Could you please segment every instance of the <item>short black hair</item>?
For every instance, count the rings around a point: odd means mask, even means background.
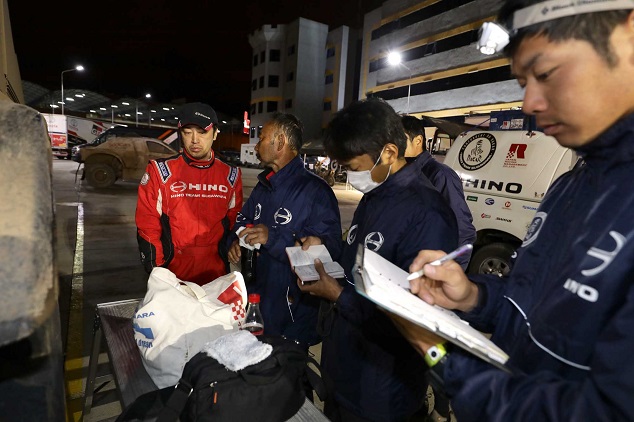
[[[423,141],[422,145],[424,152],[426,150],[425,145],[426,136],[425,131],[425,127],[422,120],[414,116],[410,115],[402,115],[401,119],[405,132],[410,139],[411,140],[418,136],[422,136]]]
[[[271,122],[280,130],[284,133],[288,140],[291,148],[296,151],[299,151],[303,143],[303,134],[304,126],[300,119],[294,115],[290,113],[275,112],[269,120]]]
[[[572,39],[589,42],[610,67],[614,67],[617,63],[617,58],[610,46],[610,36],[617,25],[625,22],[633,9],[584,13],[546,21],[521,28],[511,36],[511,40],[504,50],[505,56],[512,57],[523,39],[540,35],[544,35],[551,41],[557,42]],[[521,9],[543,2],[543,0],[507,0],[502,6],[496,20],[510,29],[514,13]]]
[[[372,159],[376,161],[386,144],[391,143],[395,144],[398,148],[399,157],[402,157],[406,148],[406,136],[400,117],[390,105],[382,99],[377,97],[372,97],[367,99],[354,102],[337,112],[327,126],[324,136],[324,148],[327,155],[336,160],[345,161],[364,154],[369,154]]]

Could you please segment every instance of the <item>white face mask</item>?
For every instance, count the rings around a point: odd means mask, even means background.
[[[381,182],[375,182],[372,178],[371,173],[373,169],[377,166],[380,161],[383,152],[385,147],[384,147],[379,155],[379,156],[372,169],[363,171],[354,171],[348,170],[347,173],[348,182],[356,189],[360,191],[365,194],[369,192],[380,185],[386,181],[389,176],[391,169],[391,164],[385,179]]]

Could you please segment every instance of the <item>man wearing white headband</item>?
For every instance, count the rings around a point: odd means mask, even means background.
[[[487,54],[502,50],[511,60],[511,70],[524,90],[523,112],[535,116],[537,125],[563,145],[573,149],[584,159],[584,164],[561,176],[551,187],[540,206],[520,248],[509,276],[465,275],[460,266],[452,261],[441,266],[426,265],[445,254],[440,251],[421,251],[410,267],[410,271],[424,270],[424,276],[412,281],[411,291],[425,301],[455,310],[477,330],[492,334],[491,340],[508,353],[508,373],[458,348],[453,348],[437,335],[394,317],[401,331],[426,359],[432,373],[448,394],[458,421],[634,421],[634,216],[634,0],[507,0],[498,15],[498,24],[485,25],[478,47]]]

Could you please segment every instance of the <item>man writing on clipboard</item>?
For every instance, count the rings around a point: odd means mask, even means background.
[[[538,126],[564,146],[574,149],[583,157],[586,164],[563,175],[549,188],[517,253],[513,268],[507,279],[483,275],[466,276],[455,261],[439,266],[426,265],[444,254],[440,251],[422,250],[411,266],[410,271],[424,270],[424,275],[412,281],[411,290],[424,300],[456,311],[476,329],[493,334],[490,339],[509,354],[508,364],[513,376],[457,348],[448,351],[442,339],[415,325],[394,317],[402,332],[427,360],[432,371],[450,396],[454,413],[460,422],[497,420],[502,421],[634,421],[634,360],[630,357],[634,346],[634,252],[632,214],[634,191],[631,181],[634,165],[634,0],[607,0],[598,2],[506,0],[497,19],[507,27],[503,29],[485,24],[483,36],[497,29],[508,44],[503,52],[511,58],[511,71],[525,90],[523,112],[535,115]],[[479,45],[483,50],[502,51],[494,41],[481,39]]]

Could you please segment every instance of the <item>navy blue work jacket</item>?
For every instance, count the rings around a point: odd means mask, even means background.
[[[342,232],[340,214],[337,199],[332,189],[325,180],[307,170],[300,158],[296,158],[275,173],[268,168],[258,175],[258,182],[237,217],[233,235],[230,242],[236,239],[235,231],[249,223],[266,225],[268,229],[268,241],[260,249],[257,257],[256,274],[256,284],[248,288],[248,293],[259,293],[261,297],[261,309],[267,334],[280,334],[308,345],[316,344],[321,340],[316,331],[317,314],[319,307],[319,298],[303,292],[297,287],[297,277],[291,267],[285,248],[295,245],[295,239],[307,236],[318,236],[336,262],[339,258],[342,245],[341,240]]]
[[[408,159],[411,165],[417,166],[424,177],[427,177],[431,183],[441,194],[447,201],[456,216],[458,227],[458,242],[460,246],[468,243],[473,244],[476,239],[476,230],[473,224],[473,220],[471,212],[466,202],[462,182],[457,173],[450,167],[445,164],[437,161],[429,152],[425,151],[412,159]],[[467,253],[455,259],[466,271],[472,253]]]
[[[427,388],[425,377],[426,366],[423,359],[401,335],[388,317],[371,302],[356,292],[352,283],[351,273],[359,244],[369,248],[406,271],[420,249],[439,249],[449,252],[457,247],[457,226],[454,214],[440,194],[429,181],[422,178],[417,168],[407,165],[389,177],[385,182],[362,197],[348,232],[340,262],[347,273],[347,280],[341,280],[344,289],[334,306],[330,305],[320,324],[324,334],[321,364],[334,383],[336,401],[350,411],[368,420],[385,422],[404,420],[423,406]]]
[[[507,279],[490,276],[472,276],[481,290],[478,308],[462,316],[483,331],[493,333],[492,340],[510,355],[510,365],[517,373],[513,377],[475,358],[451,352],[445,370],[445,379],[457,419],[461,421],[634,421],[634,175],[634,114],[618,122],[598,138],[577,151],[585,159],[585,164],[561,176],[549,189],[534,218]]]

